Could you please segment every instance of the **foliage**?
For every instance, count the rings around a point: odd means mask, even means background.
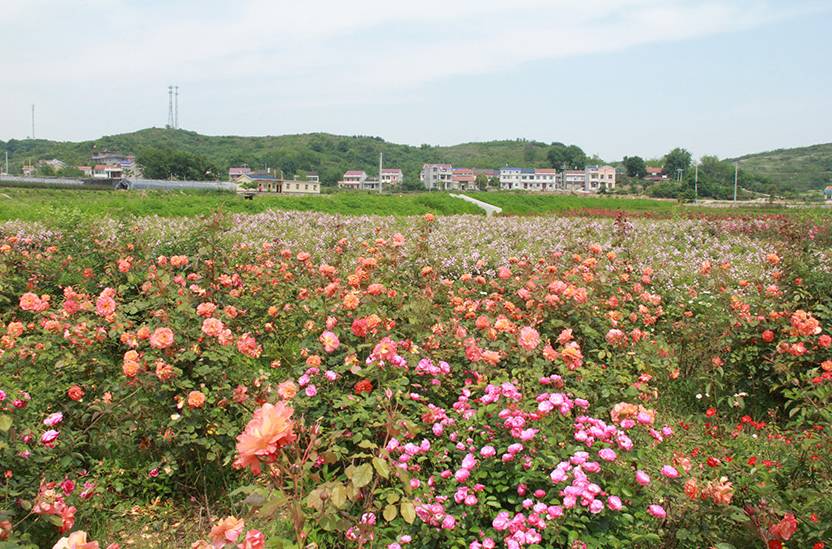
[[[686,174],[691,165],[692,155],[685,149],[676,147],[672,150],[664,157],[663,170],[669,177],[674,179],[677,178],[677,173],[681,172]]]
[[[832,184],[832,144],[827,143],[797,148],[783,149],[746,155],[730,160],[731,163],[736,162],[745,170],[763,177],[775,183],[782,192],[788,191],[803,192],[822,189],[826,186]]]
[[[641,178],[645,177],[647,173],[646,169],[646,165],[643,159],[638,156],[624,156],[623,163],[628,177]]]
[[[561,170],[566,169],[582,169],[586,166],[587,158],[582,149],[575,145],[566,146],[560,143],[554,143],[549,149],[547,153],[547,158],[550,164],[550,166]]]
[[[443,193],[422,193],[399,195],[380,195],[376,193],[345,192],[310,196],[295,196],[276,194],[260,194],[253,200],[245,200],[233,193],[188,191],[128,191],[54,190],[23,188],[4,188],[0,200],[0,220],[21,219],[36,221],[48,221],[59,211],[72,211],[89,218],[113,217],[120,218],[151,215],[169,217],[202,215],[217,209],[230,213],[255,213],[275,209],[284,210],[313,211],[360,215],[365,214],[402,216],[434,212],[438,214],[469,214],[480,215],[484,212],[478,207]]]
[[[137,156],[137,163],[141,168],[145,177],[151,179],[175,179],[195,181],[212,180],[221,179],[224,174],[204,156],[165,148],[143,148]]]
[[[91,150],[115,150],[124,153],[138,153],[145,149],[159,149],[194,155],[217,167],[213,172],[223,178],[229,166],[246,163],[254,169],[279,168],[288,177],[301,172],[317,171],[323,184],[333,186],[348,169],[362,169],[371,174],[377,170],[379,153],[383,153],[385,165],[399,167],[403,170],[407,189],[419,189],[419,173],[423,163],[449,162],[459,166],[497,169],[505,165],[547,167],[551,164],[547,157],[550,147],[544,143],[522,139],[469,143],[445,147],[424,146],[418,147],[389,143],[378,137],[362,136],[343,136],[321,133],[260,137],[208,136],[185,130],[158,128],[150,128],[131,133],[103,137],[96,140],[77,143],[40,140],[12,140],[0,145],[9,151],[12,173],[18,173],[24,162],[47,158],[57,158],[76,165],[88,163]]]

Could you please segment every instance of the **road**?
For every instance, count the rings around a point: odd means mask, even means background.
[[[450,196],[458,198],[474,204],[481,208],[481,209],[485,210],[487,218],[493,215],[502,212],[502,208],[493,205],[465,195],[451,194]]]

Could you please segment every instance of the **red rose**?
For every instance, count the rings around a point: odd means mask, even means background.
[[[716,413],[717,412],[715,408],[714,407],[710,407],[706,410],[706,414],[704,414],[708,417],[713,417]]]
[[[81,387],[77,385],[73,385],[67,390],[67,395],[71,400],[75,401],[79,401],[84,397],[85,393]]]
[[[368,393],[372,392],[373,388],[372,382],[366,379],[360,381],[355,384],[354,389],[355,394],[360,394],[365,392]]]

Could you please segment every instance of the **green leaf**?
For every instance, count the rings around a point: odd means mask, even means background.
[[[340,509],[344,507],[347,501],[347,494],[346,489],[343,485],[339,484],[332,489],[332,501],[335,506]]]
[[[0,432],[6,432],[10,429],[13,422],[12,417],[8,415],[0,415]]]
[[[392,504],[388,504],[383,511],[383,517],[389,522],[395,519],[398,514],[398,510],[396,506]]]
[[[386,461],[375,456],[372,460],[372,464],[375,469],[379,475],[386,479],[389,477],[389,467]]]
[[[373,467],[368,463],[364,463],[356,468],[353,473],[352,480],[353,485],[357,488],[361,488],[369,484],[373,476]]]
[[[409,524],[413,524],[416,517],[415,508],[412,502],[406,500],[401,502],[400,507],[401,514],[405,521]]]

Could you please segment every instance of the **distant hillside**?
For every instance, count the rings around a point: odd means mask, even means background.
[[[96,140],[76,143],[41,140],[12,140],[6,143],[0,142],[0,152],[4,147],[8,150],[13,171],[27,161],[56,158],[75,165],[88,163],[93,148],[136,154],[144,148],[155,147],[168,147],[205,156],[222,169],[243,162],[256,169],[281,168],[287,175],[303,171],[317,171],[325,183],[335,183],[347,169],[363,169],[374,176],[377,171],[379,151],[384,153],[384,165],[388,167],[400,167],[411,182],[417,181],[421,165],[426,162],[446,162],[465,167],[498,168],[507,164],[540,167],[548,167],[547,153],[550,146],[544,143],[521,140],[511,140],[461,144],[447,147],[436,147],[425,145],[419,147],[389,143],[378,137],[358,136],[340,136],[322,133],[262,137],[208,136],[189,131],[152,128],[130,133],[103,137]]]
[[[784,188],[792,188],[798,191],[803,191],[822,188],[832,183],[832,142],[805,147],[786,149],[780,149],[772,151],[747,155],[731,160],[738,162],[741,167],[754,174],[763,176],[777,183]]]

